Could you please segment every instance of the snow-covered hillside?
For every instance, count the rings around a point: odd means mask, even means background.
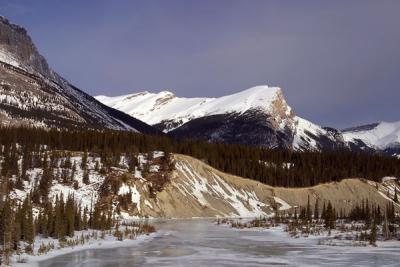
[[[396,122],[382,122],[374,124],[368,125],[347,129],[343,131],[343,135],[346,141],[350,143],[358,143],[363,142],[367,146],[378,150],[385,151],[394,155],[400,155],[400,121]]]

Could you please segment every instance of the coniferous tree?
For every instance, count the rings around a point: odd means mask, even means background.
[[[307,219],[310,223],[312,219],[312,212],[310,202],[310,198],[308,194],[307,204],[306,213]]]
[[[384,218],[383,231],[384,239],[386,240],[390,239],[390,232],[389,230],[387,217],[386,212]]]
[[[371,227],[369,238],[369,243],[372,245],[376,245],[377,233],[377,228],[376,221],[374,220]]]
[[[12,224],[13,226],[12,232],[13,238],[13,248],[14,250],[18,250],[20,249],[19,245],[21,240],[22,232],[21,233],[22,223],[22,219],[23,219],[21,215],[21,206],[19,205],[16,211],[15,213],[14,211],[14,220]]]
[[[335,215],[333,207],[331,203],[332,202],[328,202],[328,204],[325,213],[324,217],[325,221],[325,227],[328,229],[332,229],[334,228],[335,220]]]
[[[87,230],[88,228],[88,212],[87,207],[84,207],[82,222],[82,229]]]
[[[56,236],[55,231],[55,215],[53,207],[54,206],[50,203],[46,203],[45,209],[44,212],[47,219],[47,228],[45,236],[46,238],[46,235],[53,236],[53,237]],[[57,201],[56,202],[57,204]]]
[[[60,197],[56,196],[55,208],[54,213],[55,213],[54,224],[54,237],[58,238],[59,239],[63,239],[65,236],[64,217],[64,205],[63,196],[61,193]]]
[[[4,202],[0,203],[0,243],[3,247],[2,255],[1,260],[2,260],[4,264],[8,265],[10,262],[10,256],[12,248],[12,220],[13,214],[10,200],[7,198]]]
[[[324,200],[322,211],[321,214],[321,219],[325,220],[326,210],[326,205]]]
[[[65,228],[65,232],[67,236],[73,237],[74,235],[75,219],[74,208],[74,204],[75,204],[73,196],[69,195],[66,202],[65,209],[65,224],[66,224]]]
[[[82,158],[81,165],[81,169],[82,169],[86,170],[87,168],[88,157],[88,153],[87,150],[85,150],[83,155]]]
[[[314,217],[317,221],[319,218],[319,201],[317,197],[316,200],[314,210]]]
[[[33,214],[32,205],[29,194],[28,196],[25,200],[23,205],[23,209],[25,214],[23,219],[25,220],[23,232],[24,239],[29,245],[29,250],[28,250],[30,253],[33,252],[33,246],[35,234],[34,221]]]
[[[86,168],[83,173],[83,175],[82,182],[87,185],[90,184],[89,173],[89,172]]]

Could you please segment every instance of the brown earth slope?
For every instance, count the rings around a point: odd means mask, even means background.
[[[317,198],[322,209],[322,203],[330,201],[338,209],[349,210],[366,199],[371,203],[384,207],[391,199],[386,196],[388,190],[391,195],[394,190],[394,185],[400,188],[396,181],[392,180],[377,184],[361,179],[345,179],[340,182],[325,184],[307,188],[276,188],[251,180],[223,173],[198,160],[188,156],[180,155],[174,155],[175,169],[171,174],[171,181],[153,198],[148,197],[148,193],[144,187],[136,186],[142,194],[142,201],[139,213],[134,214],[143,216],[177,218],[210,217],[220,216],[249,217],[272,215],[277,209],[281,211],[292,210],[296,207],[307,205],[308,195],[313,206]],[[396,208],[400,207],[397,203]]]

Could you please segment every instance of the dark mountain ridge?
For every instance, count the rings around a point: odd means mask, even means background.
[[[139,120],[106,106],[71,84],[51,69],[44,57],[40,55],[32,40],[25,29],[8,21],[5,17],[0,17],[0,124],[4,126],[20,126],[51,127],[105,128],[134,131],[151,134],[160,134],[161,132]]]

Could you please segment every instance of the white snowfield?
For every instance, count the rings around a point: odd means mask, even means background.
[[[400,121],[396,122],[380,122],[377,126],[372,129],[368,130],[352,131],[344,132],[343,134],[345,141],[349,142],[353,142],[358,138],[366,144],[379,149],[385,149],[391,146],[398,145],[400,146]]]
[[[113,97],[103,96],[103,95],[94,97],[104,104],[124,112],[151,125],[157,124],[163,121],[173,121],[179,124],[167,130],[169,131],[193,119],[213,115],[233,113],[242,113],[252,109],[258,109],[270,114],[272,105],[282,94],[281,88],[275,87],[270,87],[266,85],[259,85],[234,94],[216,98],[189,98],[177,97],[172,93],[168,91],[163,91],[159,93],[142,92],[138,93]],[[291,113],[290,107],[286,112]]]

